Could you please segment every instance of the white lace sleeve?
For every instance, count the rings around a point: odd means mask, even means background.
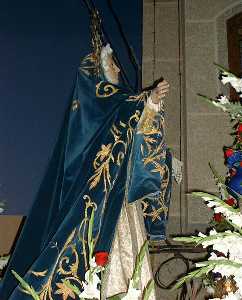
[[[161,103],[162,99],[160,102],[156,104],[152,102],[152,101],[151,97],[148,97],[147,102],[147,104],[146,105],[151,109],[157,112],[160,112],[162,108],[162,105]]]

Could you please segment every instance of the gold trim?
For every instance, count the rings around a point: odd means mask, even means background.
[[[105,83],[104,81],[100,81],[96,86],[96,97],[101,98],[106,98],[111,96],[115,94],[120,90],[114,86],[113,85],[109,83]]]

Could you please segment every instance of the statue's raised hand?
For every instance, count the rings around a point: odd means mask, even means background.
[[[162,80],[164,81],[159,82],[156,87],[152,90],[151,95],[152,102],[155,104],[157,104],[165,97],[166,97],[169,91],[169,84],[166,80]]]

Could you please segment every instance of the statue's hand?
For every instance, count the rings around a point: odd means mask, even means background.
[[[158,83],[158,85],[152,90],[151,95],[152,102],[155,104],[158,104],[161,100],[162,99],[167,96],[167,95],[169,91],[169,83],[165,80],[161,81],[163,82]]]

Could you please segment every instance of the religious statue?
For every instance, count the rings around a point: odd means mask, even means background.
[[[145,91],[138,95],[132,95],[119,81],[119,68],[109,44],[104,44],[96,35],[93,39],[94,48],[93,53],[84,58],[78,72],[74,92],[55,148],[44,179],[17,243],[5,274],[0,292],[0,300],[15,300],[30,299],[28,295],[21,290],[11,272],[13,268],[38,294],[41,300],[62,299],[75,299],[72,291],[62,282],[65,278],[82,290],[85,272],[89,269],[87,242],[88,229],[87,222],[90,218],[90,210],[94,209],[92,237],[94,241],[93,254],[106,253],[107,265],[103,276],[102,299],[106,299],[111,296],[126,291],[131,277],[136,256],[145,240],[163,240],[166,236],[165,231],[167,222],[171,191],[172,165],[172,158],[164,138],[164,108],[163,99],[169,91],[169,84],[164,80],[150,91]],[[152,273],[148,253],[146,253],[140,281],[141,291],[152,277]],[[154,292],[149,299],[156,299]]]

